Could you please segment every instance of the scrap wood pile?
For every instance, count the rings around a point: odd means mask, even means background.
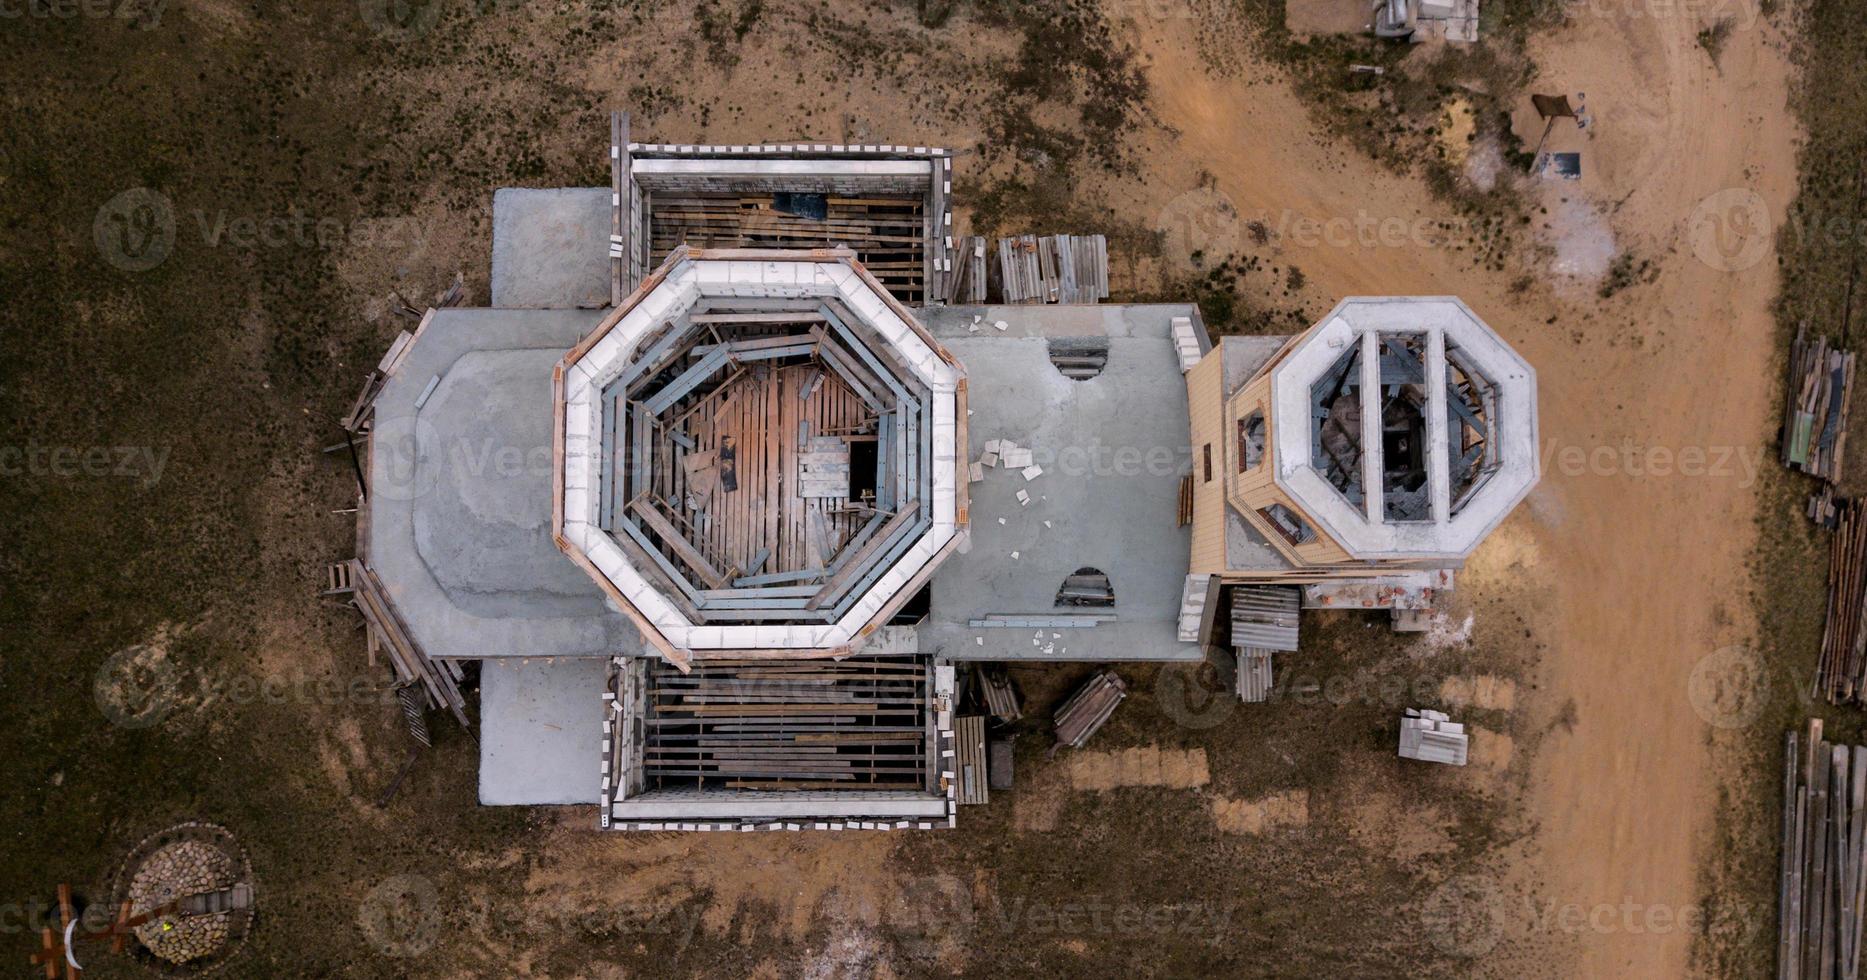
[[[1863,614],[1867,612],[1867,511],[1858,500],[1843,500],[1836,504],[1835,532],[1832,536],[1826,620],[1816,678],[1816,690],[1832,703],[1863,702],[1863,691],[1867,691],[1867,636],[1862,629]]]
[[[399,684],[421,688],[429,706],[450,711],[463,727],[471,727],[465,710],[466,700],[459,686],[466,676],[458,660],[431,658],[416,644],[394,609],[386,591],[374,572],[356,558],[330,566],[328,583],[323,595],[348,595],[350,602],[363,616],[368,628],[367,646],[372,667],[378,652],[386,653]]]
[[[1859,975],[1863,934],[1863,911],[1867,909],[1867,746],[1846,746],[1823,741],[1821,720],[1811,720],[1806,743],[1799,743],[1797,732],[1789,732],[1785,739],[1779,892],[1778,978],[1851,978]]]
[[[1791,349],[1782,443],[1782,461],[1790,468],[1800,470],[1833,484],[1842,476],[1850,397],[1854,372],[1854,354],[1833,348],[1824,336],[1811,339],[1800,329]]]

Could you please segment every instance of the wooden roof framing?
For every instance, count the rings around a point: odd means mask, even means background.
[[[575,491],[558,475],[554,516],[563,530],[566,494],[577,496],[579,540],[612,556],[579,564],[600,578],[622,575],[625,589],[651,588],[645,599],[664,619],[670,610],[693,629],[715,624],[744,637],[752,626],[785,627],[773,655],[812,656],[818,635],[844,654],[914,593],[951,548],[963,506],[954,448],[964,437],[959,365],[847,250],[681,250],[574,349],[559,368],[559,459],[564,464],[565,374],[599,346],[611,353],[578,368],[579,416],[593,421],[576,426],[581,462]],[[664,285],[675,298],[646,305],[655,321],[636,313],[621,348],[606,339],[637,305]],[[778,276],[771,295],[722,281],[728,266],[738,275]],[[670,287],[670,274],[704,265],[718,285],[696,292],[692,270]],[[815,263],[811,289],[783,288],[803,282],[776,263]],[[874,476],[846,472],[857,458],[873,460]],[[762,643],[717,646],[737,653],[760,650]],[[864,493],[838,496],[841,479]],[[830,629],[804,634],[788,628],[813,625]],[[912,569],[888,574],[912,553]],[[938,526],[941,539],[916,549]],[[953,469],[935,486],[939,465]],[[851,455],[864,442],[874,454]]]

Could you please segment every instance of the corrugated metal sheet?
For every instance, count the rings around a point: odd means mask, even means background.
[[[1237,694],[1241,701],[1248,703],[1260,703],[1268,700],[1273,683],[1272,651],[1248,647],[1238,649]]]
[[[1266,585],[1244,585],[1234,587],[1232,595],[1232,643],[1234,647],[1278,651],[1294,651],[1298,649],[1301,593],[1297,587]]]

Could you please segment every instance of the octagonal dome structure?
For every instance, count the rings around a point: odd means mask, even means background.
[[[555,469],[557,543],[633,618],[651,644],[679,664],[701,650],[814,656],[847,651],[904,604],[957,543],[966,508],[957,447],[964,443],[964,370],[846,250],[693,250],[679,249],[559,364],[555,376],[558,440]]]
[[[1539,477],[1535,370],[1462,302],[1454,297],[1352,297],[1344,300],[1275,365],[1271,378],[1277,485],[1355,560],[1462,559],[1528,493]]]

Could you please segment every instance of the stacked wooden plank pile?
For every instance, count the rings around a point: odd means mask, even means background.
[[[949,274],[946,283],[946,302],[951,305],[978,305],[986,303],[988,282],[986,255],[986,239],[982,236],[962,236],[954,239],[954,246],[948,253]]]
[[[642,765],[648,789],[676,786],[771,790],[878,789],[927,789],[931,784],[929,693],[927,665],[917,658],[852,658],[843,661],[817,660],[713,659],[696,661],[687,675],[658,660],[647,666],[646,713]]]
[[[1100,235],[1064,235],[1048,236],[1023,235],[999,239],[998,247],[1002,301],[1011,304],[1076,303],[1094,303],[1109,297],[1106,236]]]
[[[1867,908],[1867,770],[1867,746],[1846,746],[1823,741],[1820,719],[1811,720],[1806,744],[1800,744],[1793,730],[1785,738],[1779,891],[1778,977],[1850,978],[1858,976],[1863,935],[1863,910]]]
[[[1862,631],[1863,614],[1867,609],[1867,511],[1858,500],[1844,500],[1836,506],[1835,532],[1832,536],[1828,602],[1822,647],[1817,669],[1816,688],[1832,703],[1860,702],[1867,687],[1867,635]]]
[[[986,751],[985,720],[982,716],[966,716],[955,718],[954,741],[957,785],[956,802],[962,805],[985,805],[989,799]]]
[[[1791,349],[1781,455],[1785,465],[1831,482],[1838,482],[1842,474],[1855,355],[1831,347],[1825,337],[1806,338],[1806,331],[1800,329]]]
[[[419,684],[431,707],[449,710],[464,728],[469,725],[465,710],[465,699],[458,687],[464,676],[460,663],[455,660],[429,658],[414,641],[396,614],[376,574],[357,560],[351,559],[343,572],[332,569],[330,594],[348,593],[352,604],[362,613],[369,629],[368,643],[372,664],[377,650],[385,651],[399,682],[410,685]]]
[[[1062,707],[1056,714],[1054,728],[1057,744],[1051,748],[1052,753],[1066,745],[1072,748],[1080,748],[1109,718],[1115,709],[1126,697],[1126,683],[1112,670],[1103,670],[1090,678]]]

